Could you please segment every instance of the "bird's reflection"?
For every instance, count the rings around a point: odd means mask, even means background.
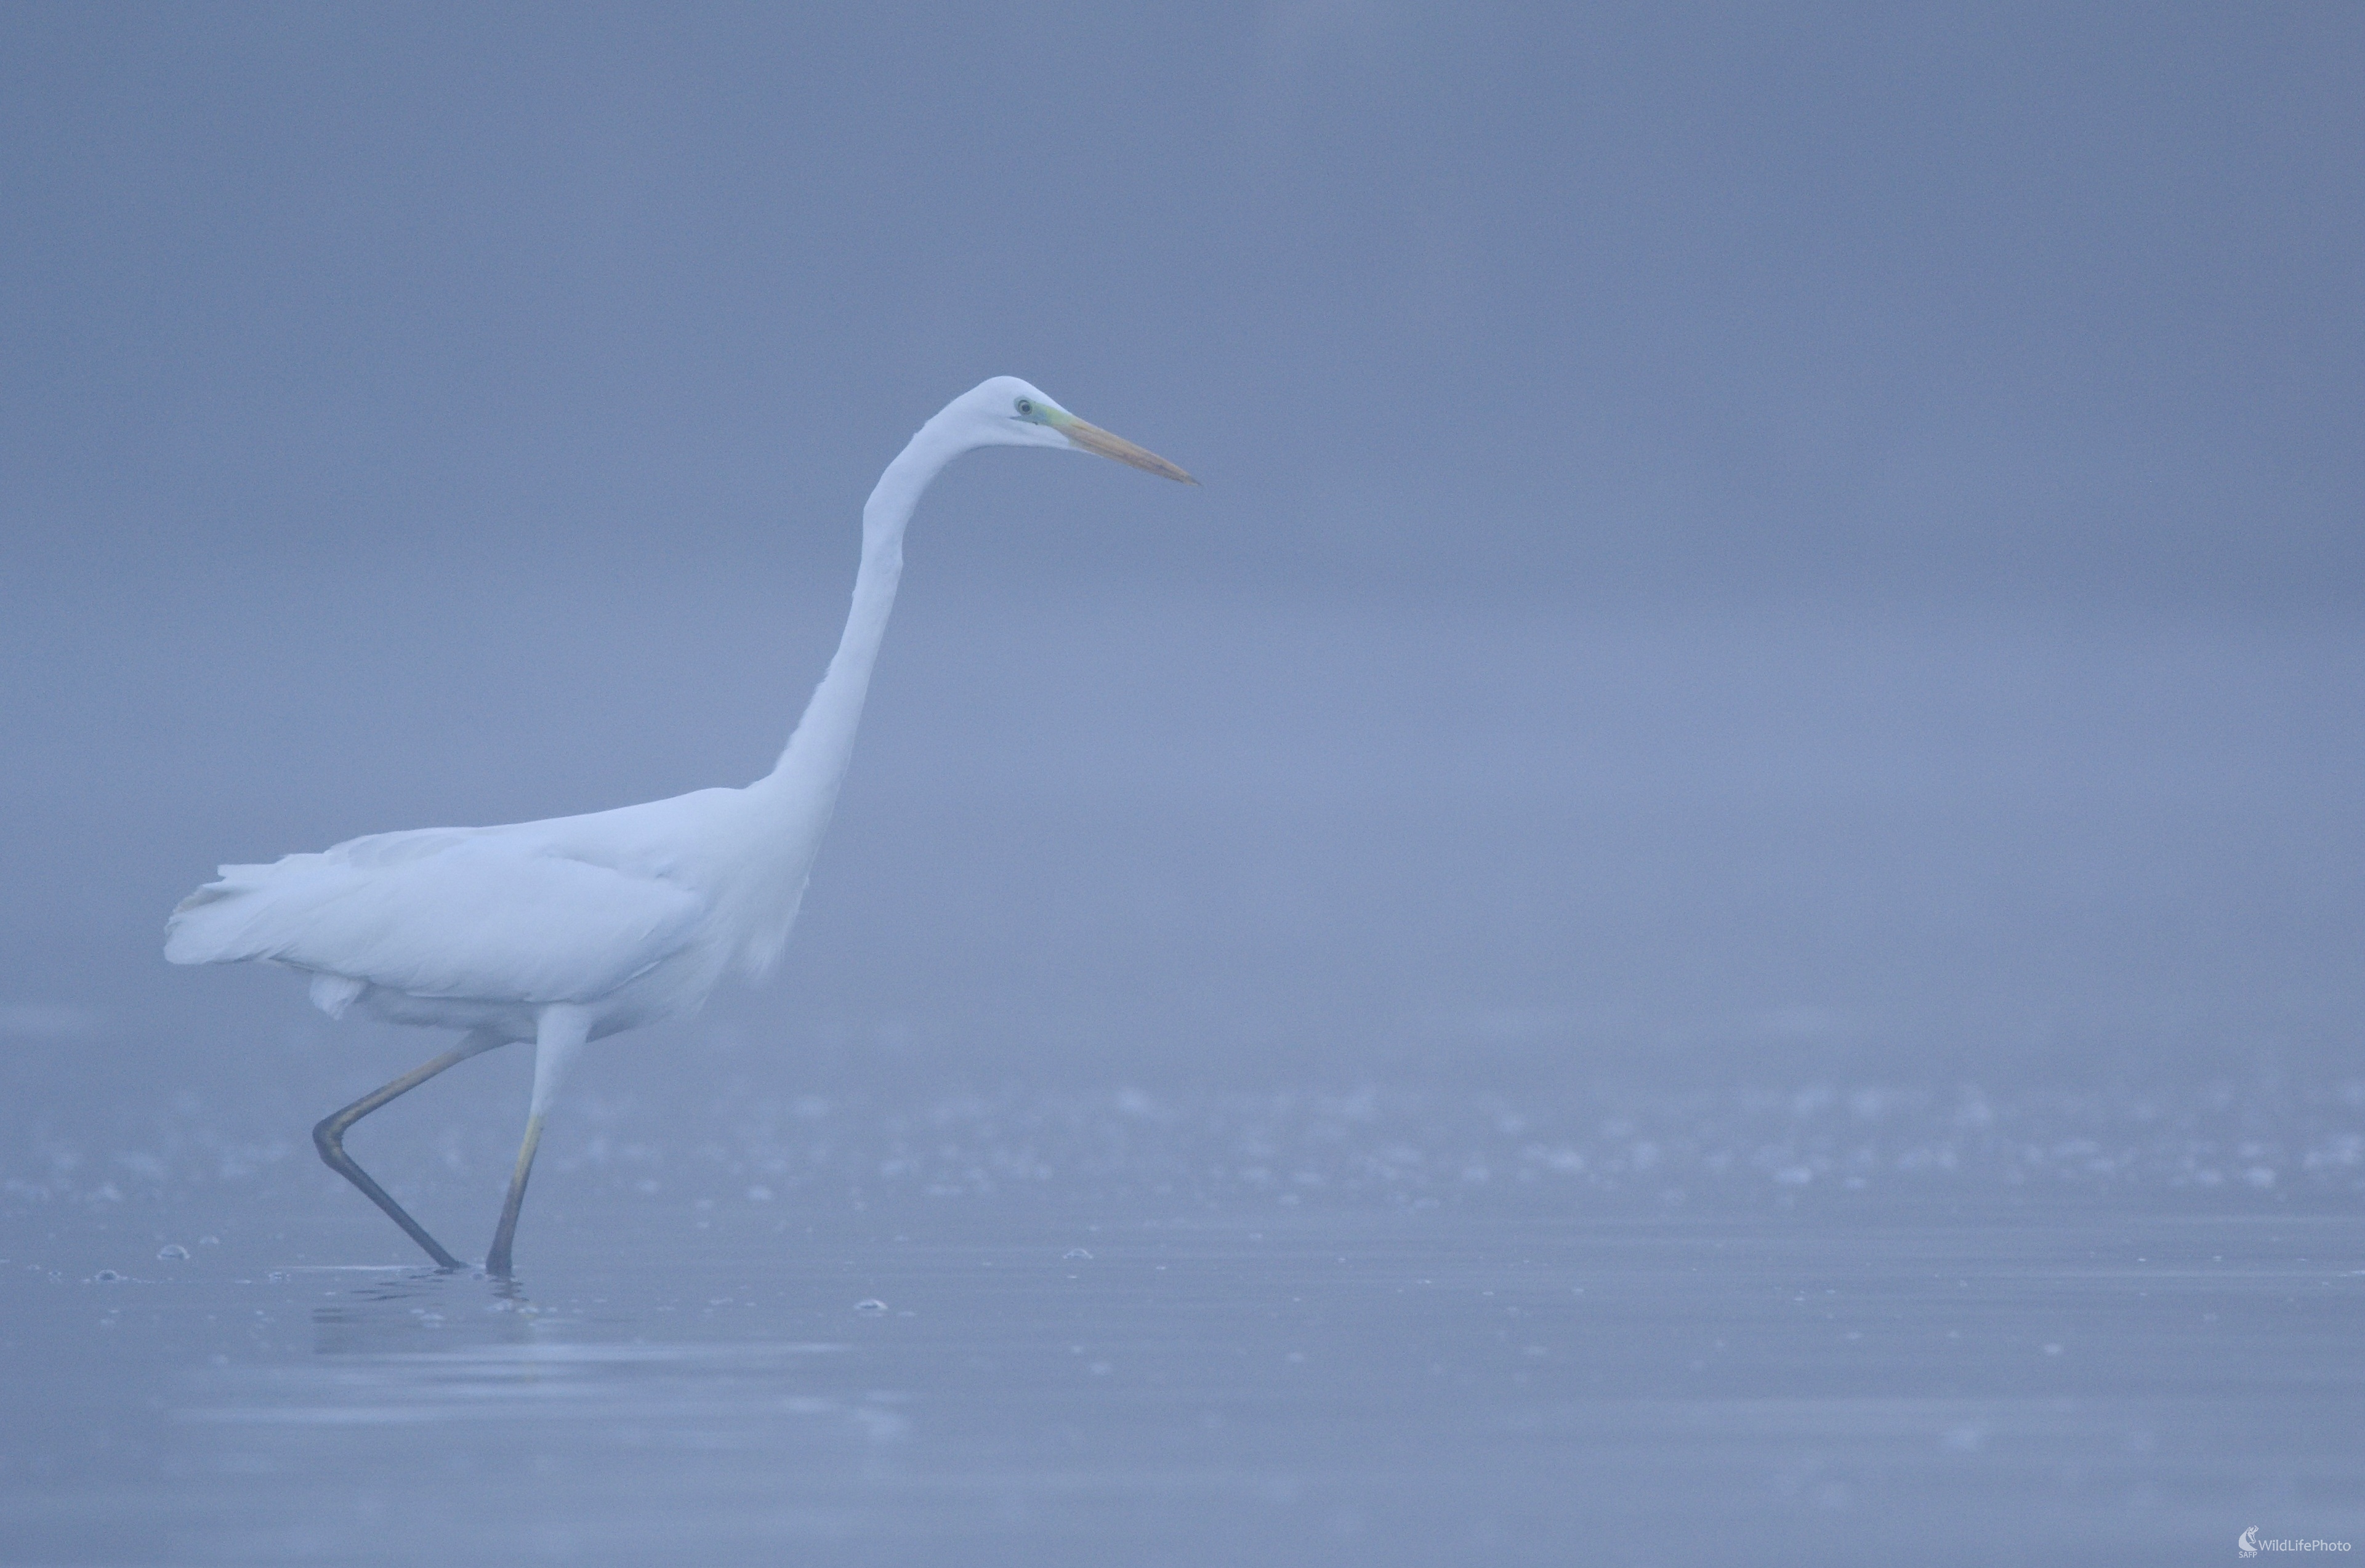
[[[292,1396],[320,1418],[380,1423],[550,1417],[569,1410],[582,1419],[743,1422],[750,1416],[797,1420],[833,1416],[849,1418],[870,1439],[899,1433],[902,1420],[869,1397],[857,1406],[816,1383],[816,1373],[841,1359],[844,1344],[769,1338],[655,1339],[645,1317],[595,1321],[536,1300],[516,1281],[420,1268],[358,1280],[311,1309],[314,1357],[309,1370],[284,1366],[269,1380],[277,1399]]]
[[[375,1277],[312,1309],[315,1353],[329,1357],[433,1355],[548,1341],[560,1327],[560,1316],[537,1305],[517,1281],[422,1268]]]

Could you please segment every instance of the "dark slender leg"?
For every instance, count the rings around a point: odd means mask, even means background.
[[[486,1267],[488,1274],[503,1279],[510,1278],[513,1238],[543,1126],[542,1115],[531,1115]]]
[[[312,1136],[322,1159],[330,1167],[351,1182],[431,1255],[439,1267],[454,1271],[464,1266],[444,1249],[350,1158],[342,1147],[342,1136],[355,1122],[460,1062],[506,1042],[496,1036],[471,1031],[457,1047],[330,1115],[316,1126]]]
[[[534,1084],[526,1131],[486,1267],[487,1273],[500,1280],[511,1277],[512,1246],[519,1215],[546,1114],[567,1069],[588,1036],[592,1015],[581,1006],[553,1003],[541,1009],[537,1016]]]

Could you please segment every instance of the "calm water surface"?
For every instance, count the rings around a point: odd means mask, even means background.
[[[747,1107],[735,1137],[690,1151],[578,1138],[539,1183],[515,1286],[410,1266],[384,1222],[285,1151],[152,1204],[125,1170],[15,1177],[0,1286],[10,1391],[0,1490],[0,1560],[12,1563],[528,1562],[2233,1562],[2239,1532],[2351,1540],[2365,1535],[2365,1233],[2356,1088],[2270,1114],[2216,1092],[2144,1103],[1829,1093],[1711,1103],[1663,1097],[1553,1123],[1444,1095],[1022,1097],[918,1105]],[[405,1193],[464,1218],[489,1160]]]

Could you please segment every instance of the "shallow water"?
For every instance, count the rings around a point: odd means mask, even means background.
[[[2358,1205],[2365,1091],[1990,1096],[1824,1087],[1782,1095],[1626,1095],[1538,1112],[1450,1092],[1011,1094],[950,1100],[744,1103],[695,1148],[639,1141],[629,1107],[555,1149],[528,1213],[516,1285],[413,1267],[390,1227],[304,1159],[181,1151],[12,1176],[0,1294],[9,1372],[0,1562],[38,1563],[485,1561],[1144,1562],[2234,1561],[2238,1533],[2355,1541],[2365,1533],[2365,1216]],[[440,1176],[396,1189],[457,1227],[498,1165],[464,1142]]]

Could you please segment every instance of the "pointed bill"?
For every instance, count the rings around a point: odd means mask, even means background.
[[[1188,473],[1172,463],[1104,430],[1070,415],[1056,420],[1055,425],[1075,446],[1177,481],[1194,485],[1198,482]]]

